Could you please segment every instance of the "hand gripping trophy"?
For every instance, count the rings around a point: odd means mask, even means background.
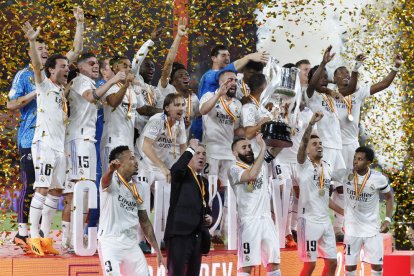
[[[295,125],[302,95],[299,77],[299,69],[295,68],[283,68],[278,65],[279,61],[271,56],[263,71],[267,78],[268,84],[260,98],[260,110],[263,116],[267,116],[272,120],[262,125],[261,130],[263,134],[263,138],[268,146],[285,148],[293,145],[291,138],[292,130],[291,126]]]

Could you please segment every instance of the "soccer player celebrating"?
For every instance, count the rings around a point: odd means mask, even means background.
[[[268,165],[281,149],[273,148],[266,150],[266,145],[261,134],[257,134],[256,139],[261,151],[255,161],[250,141],[244,138],[239,138],[234,141],[232,145],[233,154],[236,160],[229,170],[229,179],[236,196],[238,216],[240,222],[239,229],[238,270],[237,276],[245,276],[249,275],[253,267],[261,264],[261,260],[268,271],[267,275],[274,276],[281,275],[280,270],[280,255],[279,238],[276,227],[273,222],[271,212],[271,205],[270,201],[272,188],[269,182]]]
[[[345,275],[350,276],[355,276],[360,249],[364,248],[364,261],[371,264],[371,275],[378,276],[382,275],[383,251],[383,239],[381,233],[387,233],[390,227],[394,198],[386,177],[379,172],[371,170],[370,166],[374,160],[374,150],[363,146],[356,149],[353,162],[353,170],[341,170],[333,173],[333,177],[344,184],[345,210],[345,221],[344,225],[345,231],[344,245],[345,265]],[[386,201],[386,216],[380,227],[379,208],[379,194],[383,194]]]
[[[322,275],[334,275],[337,264],[336,259],[336,243],[333,228],[330,219],[329,208],[343,214],[343,210],[332,201],[329,196],[329,192],[331,180],[331,170],[329,164],[322,159],[324,149],[320,138],[316,134],[311,134],[313,125],[322,119],[324,115],[321,111],[317,111],[312,117],[303,135],[297,156],[298,165],[297,170],[298,179],[300,190],[298,212],[298,251],[300,258],[305,262],[300,275],[311,275],[315,267],[319,251],[322,257],[325,261],[325,267]]]
[[[158,264],[166,266],[161,252],[156,241],[153,228],[146,211],[143,206],[143,202],[151,199],[143,198],[142,185],[138,185],[134,180],[133,176],[137,174],[138,168],[137,160],[132,151],[126,146],[118,146],[111,151],[110,156],[110,164],[108,169],[104,174],[101,180],[100,227],[98,238],[98,250],[102,268],[105,275],[149,275],[148,266],[145,257],[138,244],[137,235],[138,224],[142,229],[145,236],[156,251]]]
[[[35,31],[27,21],[22,27],[26,37],[28,38],[30,46],[30,55],[34,73],[36,88],[38,110],[37,115],[36,127],[34,135],[32,149],[33,161],[35,169],[35,181],[34,185],[35,191],[31,201],[29,217],[30,226],[30,237],[27,241],[33,252],[37,255],[43,256],[45,253],[58,254],[57,250],[53,248],[53,240],[48,236],[54,213],[56,209],[59,196],[61,195],[65,178],[66,165],[64,152],[65,130],[65,123],[67,119],[67,106],[64,91],[64,87],[67,83],[67,79],[69,71],[68,58],[58,53],[47,58],[45,65],[46,78],[41,70],[42,67],[40,57],[36,49],[36,39],[40,31],[40,27]],[[44,237],[41,237],[39,230],[39,222],[42,216],[41,228]]]
[[[33,184],[35,180],[35,173],[31,149],[36,123],[36,111],[37,107],[36,100],[36,87],[34,81],[33,65],[29,65],[17,73],[13,81],[7,104],[8,110],[15,110],[19,109],[21,114],[17,140],[20,158],[20,167],[22,175],[22,189],[19,196],[18,205],[18,232],[14,240],[15,243],[25,248],[28,231],[27,225],[31,198],[33,194]],[[84,20],[83,11],[80,7],[75,7],[73,12],[77,23],[73,49],[66,54],[70,64],[75,61],[82,50],[83,46],[83,41],[82,37],[84,30]],[[41,65],[43,69],[49,55],[46,44],[41,38],[37,37],[35,44],[37,53],[40,57]],[[54,208],[57,199],[50,195],[48,199],[47,205]]]

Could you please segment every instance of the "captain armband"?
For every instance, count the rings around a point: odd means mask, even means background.
[[[266,150],[264,154],[264,160],[268,163],[270,163],[275,157],[271,154],[269,150]]]

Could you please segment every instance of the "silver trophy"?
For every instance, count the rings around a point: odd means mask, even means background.
[[[264,116],[267,116],[272,120],[262,125],[261,130],[263,134],[263,138],[268,146],[285,148],[286,147],[292,147],[291,133],[292,134],[291,126],[295,125],[301,98],[301,87],[297,68],[284,68],[279,66],[277,60],[271,57],[263,71],[268,80],[268,84],[265,90],[260,97],[260,110]]]

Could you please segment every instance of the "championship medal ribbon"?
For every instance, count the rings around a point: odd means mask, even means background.
[[[236,165],[244,169],[249,169],[252,167],[242,162],[238,161],[236,161]],[[247,188],[248,192],[253,192],[254,188],[254,182],[256,181],[251,181],[247,183]]]
[[[345,98],[344,96],[344,101],[347,107],[348,115],[348,120],[352,122],[353,120],[353,115],[351,114],[352,110],[352,97],[350,96],[346,96]]]
[[[220,101],[227,114],[232,118],[233,122],[236,122],[237,118],[231,111],[229,107],[226,103],[224,99],[222,98],[224,97],[220,97]]]
[[[187,166],[190,170],[193,176],[197,183],[198,187],[199,187],[203,202],[203,206],[206,207],[206,204],[204,196],[205,196],[205,188],[204,183],[202,177],[200,177],[201,179],[201,185],[200,183],[195,172],[191,167],[187,165]]]
[[[173,154],[175,160],[176,158],[176,147],[174,146],[176,146],[177,130],[174,134],[174,138],[173,140],[172,125],[171,127],[168,121],[168,116],[165,121],[166,127],[168,131],[169,136],[172,142]]]
[[[141,205],[143,202],[143,201],[138,192],[135,182],[132,179],[132,185],[130,185],[117,171],[116,173],[118,177],[121,181],[133,195],[133,196],[138,203],[139,204]]]
[[[147,95],[147,99],[150,106],[154,106],[155,104],[153,98],[153,96],[151,92],[152,89],[151,89],[150,85],[146,84],[145,83]]]
[[[249,95],[250,99],[253,101],[257,108],[258,106],[259,108],[259,103],[256,98],[251,95]]]
[[[355,203],[353,207],[355,209],[358,203],[358,199],[360,196],[369,178],[371,173],[370,168],[368,168],[368,171],[365,176],[362,182],[360,189],[358,189],[358,176],[356,172],[354,172],[354,179],[355,197]]]
[[[324,95],[326,94],[321,93],[321,95],[323,99],[327,104],[329,108],[332,113],[335,113],[335,106],[330,96]]]
[[[241,80],[242,87],[243,93],[245,97],[249,96],[248,90],[246,86],[246,82],[245,84],[244,80]]]
[[[321,172],[319,176],[319,196],[323,196],[325,195],[324,184],[324,169],[322,161],[321,162]],[[317,167],[317,164],[313,162],[312,163],[316,170]]]

